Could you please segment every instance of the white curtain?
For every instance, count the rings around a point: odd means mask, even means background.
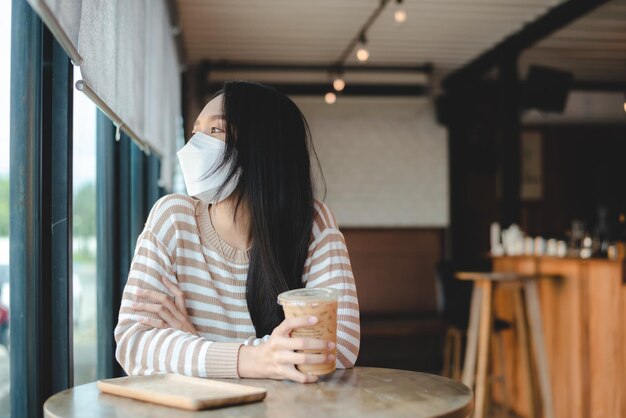
[[[164,0],[28,0],[63,46],[75,63],[80,63],[83,80],[87,87],[84,91],[124,130],[135,140],[162,158],[161,185],[171,190],[172,167],[175,162],[175,141],[181,104],[179,62],[167,8]]]
[[[79,29],[81,16],[82,0],[28,0],[28,2],[38,14],[46,25],[48,27],[76,65],[79,65],[81,61],[78,51],[78,45]]]

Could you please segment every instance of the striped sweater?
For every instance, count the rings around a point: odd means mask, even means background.
[[[182,195],[169,195],[160,199],[152,209],[142,233],[138,239],[127,283],[125,287],[115,333],[117,361],[130,376],[165,372],[204,377],[238,377],[237,368],[238,353],[241,345],[259,345],[270,337],[255,338],[255,330],[247,307],[246,284],[250,253],[230,246],[217,235],[209,217],[208,204]],[[306,288],[325,287],[341,290],[338,312],[337,351],[336,365],[340,369],[353,367],[358,354],[360,341],[359,312],[357,294],[345,241],[330,210],[325,204],[315,201],[314,219],[308,256],[304,267],[303,282]],[[183,291],[189,317],[200,336],[169,328],[157,329],[138,323],[139,318],[158,318],[155,314],[132,309],[132,302],[155,302],[136,295],[139,288],[148,289],[172,296],[163,284],[161,279],[167,279]]]

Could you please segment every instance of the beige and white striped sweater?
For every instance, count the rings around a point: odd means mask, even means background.
[[[169,195],[160,199],[153,207],[138,241],[121,304],[115,338],[117,343],[116,358],[128,375],[136,375],[167,372],[204,377],[238,377],[237,368],[238,351],[241,345],[255,345],[263,343],[269,336],[257,340],[247,306],[246,295],[246,282],[250,253],[230,246],[220,239],[210,221],[207,203],[181,195]],[[331,212],[325,204],[315,201],[314,221],[308,258],[305,263],[303,278],[306,288],[331,287],[341,291],[338,313],[337,352],[337,368],[348,368],[354,365],[359,351],[360,333],[358,299],[346,244]],[[200,337],[174,329],[156,329],[136,322],[141,318],[158,318],[155,314],[131,309],[132,302],[155,302],[137,296],[137,288],[149,289],[171,295],[161,281],[163,277],[178,286],[184,293],[189,316]]]

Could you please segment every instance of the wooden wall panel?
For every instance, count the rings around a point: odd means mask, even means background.
[[[443,229],[383,229],[341,228],[346,240],[357,287],[361,312],[368,314],[382,314],[403,313],[408,314],[435,312],[437,298],[435,284],[437,263],[443,258]]]
[[[543,169],[543,199],[522,202],[522,215],[520,219],[520,227],[531,236],[557,237],[570,228],[572,219],[579,219],[590,225],[596,225],[599,202],[608,209],[610,218],[616,220],[618,214],[626,209],[626,193],[615,192],[623,189],[624,156],[626,152],[626,128],[625,124],[601,125],[587,124],[589,125],[552,125],[536,126],[528,129],[542,133]]]

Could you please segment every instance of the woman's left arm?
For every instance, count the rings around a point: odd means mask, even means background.
[[[356,288],[348,253],[344,238],[340,231],[334,227],[324,230],[311,246],[309,252],[309,256],[305,264],[303,279],[307,288],[333,288],[340,291],[340,297],[338,306],[337,343],[337,354],[336,367],[341,368],[350,368],[354,366],[360,348],[360,331],[359,308]],[[161,328],[169,327],[189,332],[196,333],[188,319],[183,297],[177,297],[176,289],[170,283],[164,283],[175,297],[163,297],[168,300],[159,300],[159,304],[150,306],[150,310],[161,316],[161,320],[150,325]],[[244,345],[255,346],[267,342],[269,334],[262,338],[251,337],[243,341]],[[167,309],[159,309],[162,305],[166,305]]]
[[[335,226],[323,230],[311,245],[308,258],[305,264],[305,273],[303,279],[306,283],[306,288],[332,288],[340,291],[337,321],[337,357],[336,364],[337,368],[350,368],[354,366],[359,352],[360,344],[360,330],[359,307],[355,282],[353,275],[347,247],[343,235]]]
[[[158,316],[160,318],[151,318],[149,317],[137,319],[139,323],[156,328],[172,328],[198,336],[199,334],[190,320],[182,290],[167,278],[163,277],[161,281],[165,287],[173,296],[169,296],[164,293],[151,290],[138,288],[137,291],[137,296],[154,301],[151,303],[146,302],[140,303],[136,302],[131,305],[132,309],[150,312]]]

